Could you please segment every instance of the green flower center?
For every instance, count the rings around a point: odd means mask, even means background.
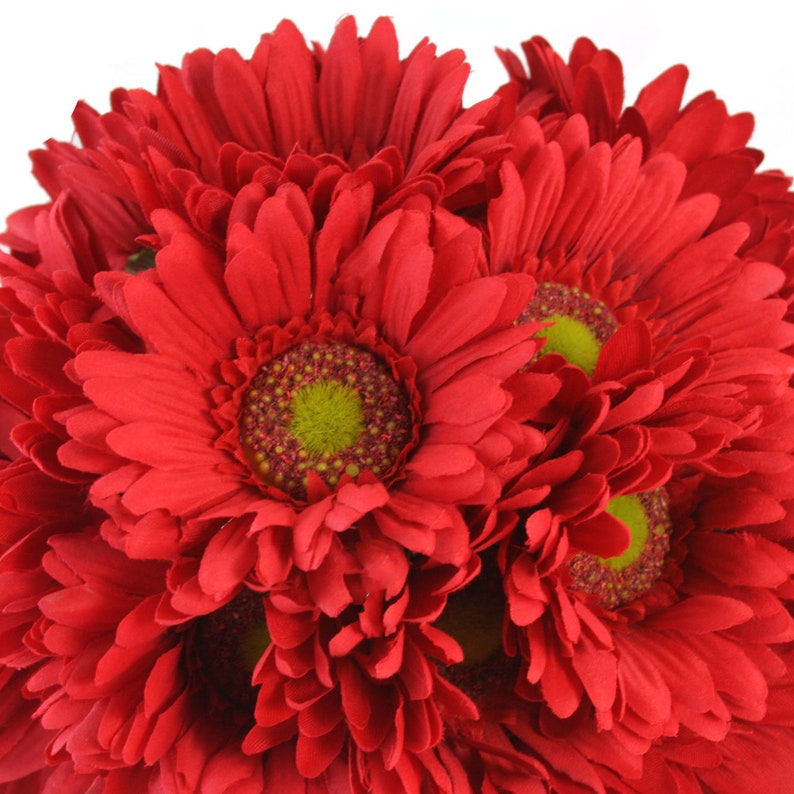
[[[478,702],[503,686],[505,682],[515,680],[517,661],[504,653],[503,636],[503,623],[506,607],[506,599],[503,588],[501,575],[494,556],[486,553],[483,559],[483,568],[479,575],[463,589],[450,594],[444,610],[434,625],[455,639],[461,647],[464,657],[459,664],[439,668],[445,678]]]
[[[339,342],[310,341],[297,345],[265,363],[251,381],[243,399],[239,421],[242,450],[256,475],[263,481],[284,491],[297,500],[305,498],[309,474],[314,473],[330,487],[336,487],[345,477],[355,479],[367,470],[379,478],[391,476],[412,436],[414,423],[408,395],[386,362],[365,349]]]
[[[601,564],[618,571],[623,570],[634,563],[641,555],[646,547],[649,533],[648,518],[640,497],[633,495],[625,495],[612,498],[605,509],[629,528],[631,535],[631,542],[627,550],[620,555],[608,558],[598,558]]]
[[[577,288],[551,282],[544,282],[538,286],[533,297],[519,319],[520,322],[540,321],[554,324],[536,334],[546,340],[540,355],[558,353],[591,376],[594,372],[602,346],[618,327],[617,321],[605,305]]]
[[[604,558],[582,552],[575,555],[569,562],[569,569],[573,578],[573,588],[597,596],[600,603],[611,610],[632,602],[650,590],[663,573],[666,558],[670,548],[671,523],[669,513],[669,501],[665,489],[660,489],[652,492],[614,497],[608,504],[605,510],[626,525],[631,535],[631,541],[627,550],[620,555]]]
[[[193,638],[203,674],[213,690],[224,700],[248,714],[253,712],[258,688],[252,685],[252,674],[258,662],[271,643],[271,639],[266,623],[262,595],[246,589],[230,602],[214,612],[200,618],[195,622]]]
[[[144,248],[139,251],[129,256],[123,271],[134,275],[138,273],[155,267],[155,250],[148,248]]]
[[[543,318],[544,322],[551,322],[555,324],[541,332],[545,335],[546,343],[543,349],[543,354],[558,353],[590,375],[594,372],[602,345],[596,338],[588,326],[580,321],[568,316],[559,314],[552,314],[547,317]]]
[[[505,598],[502,589],[481,576],[462,590],[450,595],[445,609],[435,625],[455,639],[461,647],[464,655],[463,666],[479,665],[487,660],[498,650],[502,649],[502,618],[505,602]]]
[[[292,415],[290,430],[303,449],[314,455],[321,455],[326,452],[335,454],[344,450],[356,443],[365,428],[363,405],[358,392],[350,386],[334,381],[321,380],[298,389],[294,394],[290,408]]]

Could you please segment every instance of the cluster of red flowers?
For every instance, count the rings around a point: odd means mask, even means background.
[[[284,794],[630,794],[789,790],[794,769],[794,198],[784,174],[758,171],[762,154],[746,146],[753,123],[708,93],[681,107],[687,70],[672,67],[624,108],[622,65],[614,55],[580,39],[566,63],[539,37],[523,44],[525,59],[501,52],[510,80],[486,101],[463,109],[464,56],[422,43],[401,61],[393,26],[382,18],[364,38],[348,17],[325,48],[309,48],[293,24],[284,21],[246,60],[233,50],[192,52],[179,67],[161,67],[159,91],[117,90],[105,115],[79,104],[73,117],[81,145],[52,142],[33,155],[35,173],[52,200],[10,216],[0,264],[0,792]]]

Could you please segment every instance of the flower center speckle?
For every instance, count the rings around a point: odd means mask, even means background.
[[[590,375],[594,373],[601,347],[618,328],[618,322],[604,304],[577,288],[551,282],[544,282],[538,286],[533,297],[519,318],[519,322],[541,321],[554,324],[537,334],[547,340],[540,354],[558,353]]]
[[[262,655],[272,641],[266,623],[262,596],[255,592],[245,589],[228,604],[196,621],[194,631],[194,640],[204,676],[217,694],[223,699],[247,714],[252,714],[257,695],[257,688],[252,685],[252,673]]]
[[[668,506],[669,502],[665,489],[639,494],[614,497],[608,504],[606,510],[625,524],[631,533],[631,542],[627,550],[620,555],[607,559],[583,552],[575,555],[568,563],[574,580],[573,589],[597,595],[602,605],[610,609],[626,605],[640,597],[650,590],[661,575],[670,546],[670,536],[671,524]]]
[[[244,396],[240,417],[240,439],[247,459],[259,478],[298,499],[305,498],[309,472],[313,472],[333,488],[345,477],[356,479],[365,470],[381,478],[391,473],[401,453],[412,437],[413,420],[406,391],[393,375],[387,363],[365,349],[338,342],[310,341],[296,346],[265,363],[252,380]]]

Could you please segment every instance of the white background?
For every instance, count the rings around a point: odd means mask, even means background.
[[[362,36],[379,14],[393,17],[404,56],[425,35],[445,51],[456,47],[465,50],[473,70],[465,98],[468,105],[491,94],[505,80],[494,46],[519,50],[521,41],[540,34],[566,57],[575,38],[584,35],[621,56],[626,77],[627,100],[634,100],[639,89],[671,64],[682,62],[690,67],[688,98],[711,88],[726,101],[730,112],[753,111],[757,122],[752,144],[766,152],[765,168],[777,168],[794,175],[794,64],[791,53],[792,30],[779,14],[784,5],[770,0],[745,3],[704,0],[543,0],[482,0],[478,2],[443,0],[343,0],[274,2],[270,0],[132,0],[31,2],[7,5],[0,18],[0,228],[6,216],[17,208],[45,200],[31,175],[27,152],[50,138],[69,140],[72,133],[70,115],[76,101],[83,98],[100,111],[108,110],[108,92],[116,86],[156,88],[155,62],[178,64],[184,52],[204,46],[214,50],[231,46],[249,57],[261,33],[271,31],[284,16],[294,20],[308,39],[327,43],[340,16],[355,14]]]

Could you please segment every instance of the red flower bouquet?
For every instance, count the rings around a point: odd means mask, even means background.
[[[794,774],[794,198],[785,175],[759,171],[760,153],[746,147],[752,122],[707,94],[680,108],[686,71],[673,67],[624,108],[621,64],[614,55],[580,39],[567,63],[539,38],[524,43],[528,70],[514,53],[501,53],[510,79],[490,99],[464,110],[461,97],[468,69],[459,51],[440,55],[425,41],[400,61],[392,23],[380,19],[366,38],[345,18],[326,48],[310,47],[286,21],[245,59],[233,50],[189,53],[180,67],[161,67],[159,91],[117,90],[106,115],[79,104],[73,117],[81,145],[52,142],[33,156],[35,173],[52,200],[11,215],[0,255],[0,791],[55,792],[482,794],[785,791]]]

